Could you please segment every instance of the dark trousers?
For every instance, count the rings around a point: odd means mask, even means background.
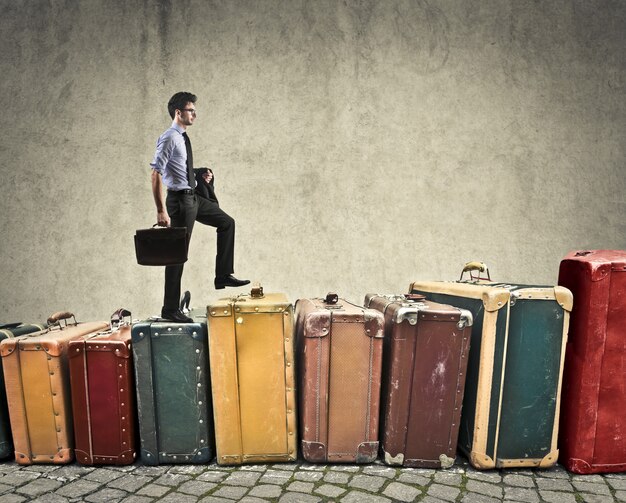
[[[166,201],[166,208],[171,220],[171,227],[187,227],[190,238],[195,221],[217,228],[217,250],[215,270],[215,276],[225,276],[233,273],[235,229],[235,220],[220,209],[217,203],[196,195],[179,193],[168,191]],[[165,284],[164,307],[170,309],[178,309],[181,296],[181,282],[184,264],[165,267]]]

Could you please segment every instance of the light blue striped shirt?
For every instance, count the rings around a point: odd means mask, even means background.
[[[191,189],[187,180],[187,168],[186,164],[187,156],[184,137],[181,135],[186,131],[173,120],[171,127],[164,132],[157,141],[156,150],[153,160],[150,164],[152,168],[161,174],[163,183],[167,189],[174,190]],[[192,180],[193,186],[195,188],[195,180]]]

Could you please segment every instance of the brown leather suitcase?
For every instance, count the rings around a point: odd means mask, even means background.
[[[49,329],[2,341],[0,346],[15,453],[17,463],[25,465],[37,463],[65,464],[72,461],[74,441],[70,397],[70,388],[68,362],[68,347],[71,340],[106,328],[108,324],[104,322],[88,322],[68,324],[67,319],[74,317],[71,313],[64,312],[55,314],[48,319]]]
[[[364,305],[384,314],[385,329],[382,390],[381,395],[381,450],[385,464],[413,467],[448,468],[454,464],[456,452],[471,334],[472,315],[469,311],[451,306],[428,301],[422,295],[408,295],[404,296],[367,294]]]
[[[132,363],[130,312],[120,309],[113,314],[110,327],[105,330],[83,336],[69,342],[69,364],[76,459],[79,463],[87,465],[106,464],[123,465],[132,463],[136,458],[135,441],[135,416],[134,381]],[[124,321],[124,317],[129,317],[129,321]]]
[[[309,462],[346,462],[367,463],[375,460],[378,453],[378,431],[383,338],[383,317],[381,313],[352,304],[334,294],[330,294],[324,299],[299,299],[296,304],[296,333],[299,364],[301,449],[303,457]]]

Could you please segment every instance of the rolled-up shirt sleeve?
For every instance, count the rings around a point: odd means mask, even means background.
[[[153,169],[162,175],[163,175],[165,166],[171,158],[175,143],[171,135],[162,135],[157,142],[156,149],[153,160],[150,164]]]

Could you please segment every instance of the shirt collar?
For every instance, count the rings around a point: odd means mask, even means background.
[[[171,127],[173,129],[177,131],[182,134],[186,132],[184,128],[183,128],[178,124],[174,121],[173,120]]]

